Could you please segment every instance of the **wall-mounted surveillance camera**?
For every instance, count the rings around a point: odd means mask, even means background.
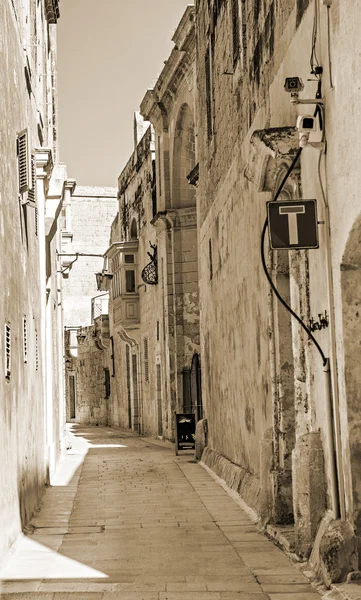
[[[311,115],[299,115],[297,119],[296,125],[299,132],[299,146],[302,148],[306,147],[309,142],[310,133],[318,130],[317,125],[316,118]]]
[[[304,132],[308,133],[313,131],[317,131],[317,122],[315,117],[310,115],[299,115],[297,119],[297,121],[296,126],[299,132]]]
[[[286,92],[293,94],[297,94],[301,92],[304,88],[304,85],[302,81],[299,77],[290,77],[285,79],[285,82],[284,87]]]

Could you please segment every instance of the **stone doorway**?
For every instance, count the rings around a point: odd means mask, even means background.
[[[351,230],[346,244],[341,266],[342,313],[344,348],[344,367],[346,395],[349,438],[350,460],[352,487],[353,518],[358,544],[358,552],[361,556],[361,216],[359,216]]]

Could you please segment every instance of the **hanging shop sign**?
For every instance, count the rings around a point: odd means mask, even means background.
[[[267,202],[270,243],[271,249],[312,249],[319,248],[317,222],[317,205],[316,200],[300,200],[296,202],[283,202],[273,201]]]

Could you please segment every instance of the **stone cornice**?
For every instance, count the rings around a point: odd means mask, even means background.
[[[152,223],[159,232],[165,229],[177,229],[196,228],[197,224],[197,212],[196,207],[186,207],[188,208],[169,209],[165,211],[158,212],[153,219]]]
[[[113,242],[105,252],[103,255],[109,259],[113,258],[118,252],[134,252],[134,253],[138,251],[139,244],[139,240],[132,240],[128,241]]]
[[[250,141],[250,154],[247,165],[244,172],[245,177],[256,185],[258,191],[263,191],[265,188],[265,181],[268,174],[270,158],[274,159],[273,163],[275,168],[280,164],[294,155],[299,147],[298,132],[295,127],[281,127],[254,131]]]
[[[148,90],[143,99],[140,107],[140,111],[143,117],[154,125],[154,121],[164,117],[165,104],[172,104],[172,100],[176,95],[185,77],[192,69],[193,62],[195,61],[195,39],[194,6],[188,6],[184,14],[172,39],[175,45],[155,85],[153,90]]]
[[[76,185],[76,180],[74,179],[69,179],[64,182],[64,189],[70,192],[70,195],[73,195]]]
[[[189,34],[191,30],[194,26],[193,22],[195,17],[195,9],[193,5],[188,5],[173,36],[172,40],[178,49],[183,50],[186,43],[189,38]]]
[[[37,179],[45,179],[50,180],[54,164],[52,156],[52,150],[48,148],[42,148],[38,149],[35,149],[36,173]]]
[[[117,332],[122,341],[123,341],[127,343],[132,347],[133,347],[137,346],[139,342],[134,338],[131,337],[126,330],[122,325],[117,325]]]

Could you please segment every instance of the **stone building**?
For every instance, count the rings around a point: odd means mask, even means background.
[[[360,13],[353,2],[287,1],[197,0],[195,14],[197,49],[197,146],[199,165],[197,200],[199,235],[202,380],[205,409],[208,425],[208,444],[202,460],[233,487],[262,518],[263,523],[288,524],[294,533],[291,545],[301,556],[309,556],[326,581],[341,579],[350,571],[358,568],[356,550],[361,540],[360,517],[360,329],[359,323],[360,249],[359,170],[354,158],[360,143],[360,127],[355,111],[358,95],[358,64],[353,58],[360,54]],[[291,249],[269,250],[266,202],[274,199],[278,191],[288,213],[287,202],[296,201],[295,210],[303,209],[302,199],[316,199],[319,249],[296,249],[298,236],[287,239]],[[281,295],[312,333],[315,341],[280,303],[271,291],[261,265],[261,231],[265,233],[265,266]],[[296,122],[299,115],[308,117],[297,127]],[[304,81],[297,95],[297,77]],[[300,147],[303,153],[293,162]],[[287,181],[280,187],[288,171]]]
[[[164,410],[167,420],[163,427],[162,435],[170,439],[174,439],[174,411],[202,414],[199,369],[199,307],[198,274],[197,219],[195,188],[188,183],[196,177],[197,156],[195,122],[195,63],[196,59],[194,7],[188,6],[173,36],[174,47],[153,89],[147,92],[140,106],[141,115],[153,125],[155,140],[156,206],[152,207],[154,216],[151,222],[155,229],[158,260],[161,302],[158,306],[157,316],[163,336],[163,349],[159,347],[159,357],[155,362],[163,360]]]
[[[60,236],[57,222],[67,185],[65,165],[59,165],[57,145],[56,47],[56,23],[59,16],[58,1],[4,0],[0,6],[0,92],[2,109],[0,119],[0,249],[0,269],[2,285],[0,350],[1,377],[0,382],[1,413],[0,476],[2,491],[0,501],[0,560],[31,517],[38,504],[44,486],[50,479],[64,447],[63,360],[61,300],[61,283],[57,253],[60,249]]]
[[[112,345],[112,364],[110,368],[114,377],[110,399],[109,423],[130,428],[140,433],[174,439],[174,411],[201,412],[199,368],[199,318],[197,232],[195,190],[189,184],[187,178],[196,166],[195,129],[195,35],[193,9],[190,5],[186,10],[173,38],[174,48],[153,89],[148,91],[141,104],[141,113],[145,121],[136,113],[134,122],[135,150],[118,180],[119,212],[112,225],[110,245],[106,253],[107,263],[103,272],[102,289],[110,289],[109,310],[110,337]]]
[[[116,188],[108,187],[77,186],[74,181],[71,192],[66,198],[63,204],[61,216],[62,255],[63,287],[63,300],[66,353],[65,372],[66,402],[66,415],[68,421],[106,424],[108,420],[108,395],[103,391],[110,386],[109,372],[107,365],[110,358],[110,345],[108,320],[108,293],[99,291],[95,274],[101,272],[104,261],[103,255],[109,244],[110,225],[117,211],[117,199]],[[106,326],[105,338],[98,330],[99,325]]]

